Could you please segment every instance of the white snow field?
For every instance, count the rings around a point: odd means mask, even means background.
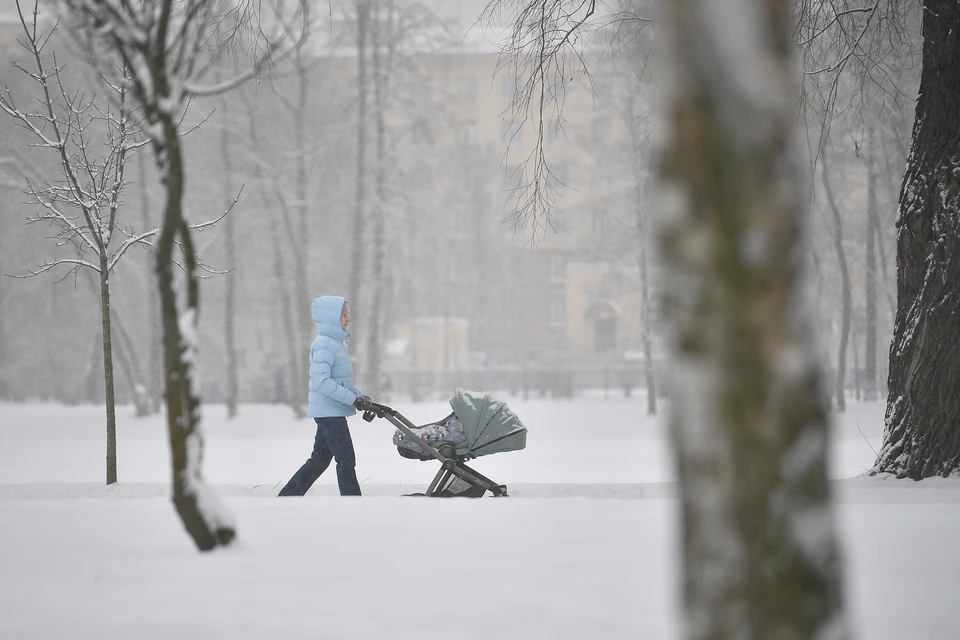
[[[400,458],[391,442],[393,427],[384,421],[351,420],[364,499],[340,499],[332,467],[305,497],[277,499],[275,493],[310,453],[314,430],[309,420],[294,420],[284,407],[242,406],[239,419],[229,422],[221,406],[204,407],[207,441],[205,475],[227,499],[239,522],[239,541],[227,549],[200,555],[186,536],[169,501],[169,454],[162,417],[135,419],[129,406],[119,409],[119,484],[104,487],[103,408],[0,404],[0,639],[302,638],[531,639],[577,638],[663,640],[678,638],[675,486],[668,445],[659,420],[646,417],[643,397],[562,401],[506,399],[529,428],[528,449],[475,460],[477,470],[510,487],[510,499],[429,499],[400,496],[425,487],[438,465]],[[883,404],[854,404],[837,420],[833,467],[846,560],[851,622],[860,638],[949,640],[960,637],[960,480],[914,482],[854,477],[871,465],[882,434]],[[395,405],[418,424],[441,418],[450,410],[443,402]]]

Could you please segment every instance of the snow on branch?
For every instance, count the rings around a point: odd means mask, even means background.
[[[100,106],[94,99],[68,87],[70,76],[68,65],[58,62],[56,52],[44,53],[59,22],[45,35],[37,32],[38,0],[32,2],[32,11],[24,11],[23,0],[16,0],[23,36],[19,43],[32,59],[33,71],[18,63],[14,65],[34,82],[35,94],[28,97],[39,104],[38,110],[28,112],[18,107],[17,99],[9,88],[0,96],[0,110],[39,140],[38,146],[55,150],[59,176],[51,178],[38,171],[30,171],[35,175],[25,179],[29,203],[42,209],[41,213],[26,217],[29,223],[46,222],[59,230],[51,237],[59,248],[71,243],[76,249],[79,256],[44,262],[41,268],[31,271],[29,275],[38,275],[59,266],[88,267],[100,272],[108,256],[125,185],[124,166],[128,154],[144,144],[139,125],[142,119],[133,118],[127,97],[130,84],[126,67],[120,67],[120,80],[112,86],[118,97],[117,108]],[[83,259],[87,250],[97,256],[96,261]],[[93,153],[103,145],[106,151]]]
[[[31,270],[26,274],[4,274],[8,276],[19,279],[24,279],[41,275],[55,268],[65,265],[70,265],[73,269],[88,268],[100,274],[99,267],[88,261],[80,259],[61,259],[51,262],[44,262],[41,267],[35,270]]]

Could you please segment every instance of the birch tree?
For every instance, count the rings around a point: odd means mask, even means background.
[[[822,398],[813,327],[802,293],[803,242],[807,202],[794,130],[796,74],[792,63],[790,10],[787,0],[675,0],[664,7],[670,30],[673,89],[666,109],[667,140],[660,164],[666,203],[660,230],[665,274],[665,316],[673,328],[674,376],[671,430],[680,479],[683,569],[682,588],[687,638],[845,638],[840,557],[835,536],[827,469],[828,417]]]
[[[262,26],[259,3],[242,2],[238,5],[224,5],[214,0],[62,0],[89,48],[100,56],[101,72],[122,64],[131,71],[132,91],[146,121],[145,131],[155,155],[165,194],[163,223],[158,236],[156,267],[163,323],[167,419],[173,466],[173,502],[186,530],[199,549],[206,551],[231,542],[237,532],[233,516],[202,476],[203,441],[200,406],[194,369],[198,354],[199,288],[194,239],[182,205],[187,174],[180,139],[182,117],[191,96],[219,95],[238,86],[280,55],[280,48],[297,39],[300,21],[305,18],[306,4],[298,4],[293,14],[279,11],[268,18],[274,30],[272,37],[258,31],[249,42],[258,51],[253,65],[237,76],[222,82],[206,84],[208,74],[221,63],[227,42],[209,41],[225,23],[237,25],[231,35],[241,36],[246,25]],[[182,255],[184,276],[180,287],[174,278],[174,250],[178,248]]]

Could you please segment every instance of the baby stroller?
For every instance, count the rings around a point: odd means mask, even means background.
[[[393,440],[401,456],[422,461],[437,460],[443,464],[424,494],[413,494],[437,497],[482,497],[488,490],[495,496],[507,496],[507,487],[496,483],[466,465],[467,460],[490,454],[525,449],[527,429],[507,405],[488,394],[471,392],[458,388],[450,403],[453,412],[441,421],[418,427],[397,411],[385,405],[372,403],[360,406],[365,421],[371,421],[376,417],[385,418],[398,428]]]

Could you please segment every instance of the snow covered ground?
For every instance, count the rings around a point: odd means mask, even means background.
[[[437,500],[397,497],[424,487],[437,465],[402,459],[391,444],[392,426],[351,419],[365,499],[339,499],[332,469],[305,498],[280,500],[272,497],[309,453],[314,429],[280,407],[244,406],[239,419],[228,423],[221,406],[206,407],[207,456],[205,471],[237,513],[240,539],[232,548],[201,557],[184,534],[168,500],[169,457],[162,418],[134,419],[129,407],[119,409],[118,455],[120,484],[104,487],[103,408],[0,404],[0,638],[585,638],[676,638],[675,488],[667,443],[659,421],[646,418],[643,398],[587,398],[570,401],[508,401],[529,427],[528,449],[476,460],[477,470],[510,487],[511,499]],[[957,637],[960,559],[960,482],[939,480],[919,483],[854,477],[871,464],[882,435],[882,404],[854,404],[838,421],[832,467],[837,487],[853,621],[859,636],[940,640]],[[445,416],[445,403],[400,404],[396,407],[418,424]]]

